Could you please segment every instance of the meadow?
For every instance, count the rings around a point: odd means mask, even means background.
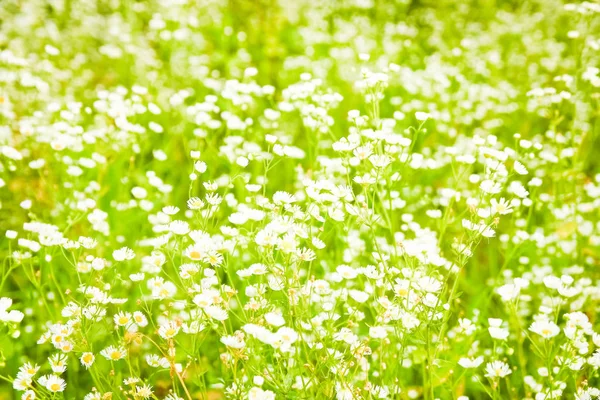
[[[168,400],[377,399],[536,399],[599,399],[600,395],[600,9],[599,1],[515,0],[1,0],[0,17],[0,399]]]

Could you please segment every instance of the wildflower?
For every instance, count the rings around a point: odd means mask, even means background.
[[[131,191],[132,195],[137,199],[142,199],[147,197],[147,190],[141,187],[135,187],[131,189]]]
[[[147,318],[146,317],[142,312],[138,311],[137,311],[133,313],[133,319],[136,325],[140,326],[138,327],[143,327],[147,326],[148,322]]]
[[[120,313],[115,314],[114,319],[115,324],[119,326],[125,326],[129,325],[131,321],[131,317],[132,317],[130,313],[121,311]]]
[[[139,382],[140,382],[140,379],[136,377],[130,377],[123,380],[123,384],[128,386],[133,385],[134,385]]]
[[[274,312],[270,312],[264,315],[265,319],[270,325],[279,327],[285,324],[285,319],[279,314]]]
[[[485,376],[493,379],[496,378],[503,378],[512,373],[510,369],[509,365],[501,361],[494,361],[487,364],[485,368],[486,372]]]
[[[293,329],[286,327],[281,327],[276,333],[276,339],[279,343],[282,351],[287,351],[290,347],[293,344],[297,341],[299,337],[297,333]]]
[[[459,360],[458,364],[464,368],[470,369],[471,368],[476,368],[480,366],[483,362],[484,360],[482,356],[480,356],[476,358],[464,358],[464,357]]]
[[[187,257],[191,259],[191,260],[198,261],[202,260],[203,256],[203,253],[199,248],[192,245],[187,248],[184,253]]]
[[[20,391],[24,391],[28,389],[32,386],[32,377],[22,376],[21,377],[17,377],[13,382],[13,388],[16,390]]]
[[[162,210],[164,213],[171,216],[176,214],[179,212],[179,208],[174,206],[164,206]]]
[[[50,357],[49,360],[52,371],[56,374],[59,374],[64,372],[67,368],[67,361],[68,359],[66,354],[58,353]]]
[[[249,400],[275,400],[275,393],[272,393],[274,392],[268,390],[264,390],[258,387],[254,387],[249,390],[247,398]]]
[[[95,357],[93,353],[89,352],[84,352],[80,358],[80,363],[86,367],[86,369],[89,369],[94,362],[95,361]]]
[[[232,335],[230,336],[225,336],[221,337],[221,342],[227,346],[228,347],[235,349],[240,349],[245,347],[246,345],[244,340],[243,339],[243,335]]]
[[[545,339],[551,338],[555,336],[560,332],[560,328],[557,325],[550,321],[544,320],[539,321],[535,321],[529,328],[529,330],[540,335]]]
[[[147,399],[151,397],[152,397],[153,393],[152,388],[150,385],[144,385],[142,386],[136,386],[135,391],[135,396],[140,398]]]
[[[169,321],[167,324],[161,325],[158,331],[159,335],[164,339],[170,339],[174,337],[179,332],[180,328],[174,321]]]
[[[491,214],[494,215],[498,214],[503,215],[509,214],[513,212],[513,210],[509,202],[503,198],[501,198],[498,200],[494,198],[493,197],[490,201],[491,205]]]
[[[45,382],[44,386],[50,391],[53,392],[61,392],[65,390],[66,385],[65,381],[61,378],[55,375],[50,375]]]
[[[206,307],[205,306],[204,310],[208,316],[214,319],[219,321],[223,321],[227,319],[228,317],[227,311],[218,306],[212,305],[210,305]]]
[[[521,288],[520,286],[513,284],[507,284],[502,286],[497,289],[497,293],[499,294],[503,301],[507,302],[515,299],[519,296]]]
[[[502,322],[503,321],[499,319],[489,318],[488,321],[490,325],[488,329],[489,332],[491,337],[498,340],[505,340],[508,338],[509,332],[507,329],[501,327]]]
[[[431,118],[431,116],[430,114],[425,112],[420,111],[415,113],[415,118],[419,121],[425,121],[430,118]]]
[[[386,328],[381,326],[378,327],[376,326],[369,328],[369,336],[375,339],[383,339],[387,337],[388,333]]]
[[[528,172],[524,165],[518,161],[515,161],[514,164],[514,168],[516,172],[520,175],[527,175],[528,173]]]
[[[500,192],[501,188],[499,184],[491,180],[485,180],[481,182],[480,187],[483,192],[490,194],[496,194]]]
[[[36,364],[29,363],[25,363],[24,365],[19,368],[18,376],[21,377],[25,377],[32,378],[38,371],[40,367]]]
[[[186,235],[190,230],[188,222],[177,220],[176,221],[172,221],[169,225],[169,231],[177,235]]]
[[[600,290],[596,265],[600,246],[598,147],[595,142],[600,81],[597,1],[536,1],[536,7],[502,7],[490,2],[480,12],[469,2],[451,8],[444,2],[422,2],[416,9],[391,1],[355,0],[343,2],[303,2],[264,23],[251,1],[241,11],[216,2],[165,1],[133,2],[126,12],[76,5],[59,14],[62,23],[49,23],[37,0],[18,0],[18,7],[2,7],[0,63],[0,205],[3,267],[0,276],[0,364],[22,361],[10,380],[22,399],[74,396],[87,400],[140,399],[223,396],[231,399],[328,398],[344,400],[429,397],[431,391],[467,400],[488,392],[496,398],[599,398],[596,371],[600,366],[600,340],[594,313]],[[73,357],[92,374],[76,381],[90,393],[66,389],[68,359]],[[250,16],[243,24],[231,15],[238,10]],[[289,32],[298,37],[306,52],[298,52]],[[457,38],[454,26],[467,26],[467,34]],[[380,12],[398,17],[381,24]],[[510,385],[499,383],[514,372]]]
[[[118,262],[127,260],[131,260],[135,257],[135,253],[131,249],[127,247],[123,247],[123,248],[116,250],[112,253],[114,259]]]
[[[113,361],[117,361],[123,358],[127,355],[127,351],[122,347],[109,346],[101,351],[100,354],[108,360]]]
[[[189,209],[194,210],[198,210],[204,207],[204,203],[200,198],[194,197],[195,198],[191,198],[187,201],[187,205]]]
[[[21,400],[34,400],[36,399],[36,395],[34,391],[32,390],[26,390],[21,397]]]

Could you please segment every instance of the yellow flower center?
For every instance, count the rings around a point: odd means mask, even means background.
[[[196,260],[201,258],[201,256],[199,252],[197,251],[191,251],[189,255],[190,258]]]

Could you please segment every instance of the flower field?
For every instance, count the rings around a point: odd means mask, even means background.
[[[163,399],[167,400],[376,399],[569,399],[600,399],[600,1],[542,0],[2,0],[0,8],[0,399]]]

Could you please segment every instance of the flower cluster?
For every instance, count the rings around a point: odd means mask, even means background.
[[[338,399],[592,399],[600,397],[600,270],[600,7],[595,2],[565,3],[561,0],[532,0],[520,5],[502,1],[483,4],[378,0],[248,2],[244,1],[79,1],[5,0],[0,7],[0,242],[0,398],[43,399]]]

